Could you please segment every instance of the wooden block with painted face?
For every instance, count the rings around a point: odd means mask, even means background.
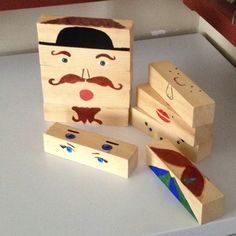
[[[80,106],[91,107],[97,106],[102,107],[113,107],[128,108],[130,103],[130,87],[131,83],[130,78],[130,72],[125,72],[115,73],[111,71],[107,71],[104,77],[103,71],[99,70],[93,71],[93,75],[89,73],[85,70],[80,71],[81,77],[77,76],[78,68],[66,69],[59,67],[41,66],[42,85],[44,98],[44,102],[46,103],[65,104],[73,106],[74,105],[80,103]],[[81,78],[86,76],[87,79],[83,79]]]
[[[41,16],[37,23],[38,38],[41,45],[55,45],[56,41],[58,46],[62,41],[66,39],[67,46],[71,47],[96,48],[105,49],[109,50],[109,49],[121,51],[128,51],[132,48],[133,38],[133,25],[132,21],[128,20],[109,19],[95,18],[78,17],[50,16]],[[78,42],[73,41],[77,38],[79,38],[80,44],[82,46],[78,46]],[[62,38],[56,37],[61,34],[65,36]],[[80,29],[73,30],[78,27]],[[94,29],[91,31],[88,29]]]
[[[38,46],[39,52],[40,66],[52,66],[64,68],[65,70],[78,68],[78,75],[82,76],[82,70],[86,68],[86,73],[91,73],[91,76],[95,71],[100,70],[104,72],[108,71],[112,71],[116,73],[120,71],[124,71],[131,72],[131,55],[130,51],[126,51],[110,50],[91,48],[69,47],[62,46],[40,45]]]
[[[46,121],[54,121],[70,123],[86,124],[99,125],[123,126],[128,126],[129,122],[129,108],[117,108],[95,107],[81,107],[79,103],[72,106],[60,104],[56,104],[44,103],[44,117]]]
[[[224,205],[224,195],[197,169],[195,165],[190,162],[172,143],[167,140],[164,140],[146,146],[147,156],[147,164],[149,167],[168,188],[172,193],[193,217],[201,224],[203,224],[213,220],[223,215]]]
[[[45,152],[70,160],[96,168],[107,172],[112,173],[125,178],[128,178],[137,165],[137,146],[130,144],[111,138],[94,133],[82,130],[79,130],[72,127],[63,125],[58,123],[53,124],[44,135],[44,148]]]
[[[207,142],[212,139],[213,133],[213,125],[209,124],[194,128],[190,127],[172,108],[149,84],[144,84],[137,87],[137,106],[140,108],[162,125],[166,130],[167,133],[176,133],[180,137],[186,141],[189,145],[194,146],[198,145],[199,143],[203,143]]]
[[[203,90],[192,81],[172,63],[168,61],[159,61],[161,62],[151,63],[149,67],[149,82],[152,88],[156,90],[160,95],[176,112],[189,126],[193,127],[197,127],[202,126],[206,124],[212,124],[214,120],[215,104],[214,100],[207,95]]]
[[[186,156],[192,161],[197,162],[205,158],[211,153],[212,147],[212,142],[213,142],[212,138],[207,141],[208,142],[198,144],[194,147],[187,144],[185,140],[178,136],[178,134],[174,132],[170,129],[171,130],[167,130],[164,125],[162,125],[150,116],[144,111],[141,109],[137,107],[132,107],[131,110],[131,122],[132,126],[133,126],[151,137],[157,140],[163,140],[168,139]]]
[[[45,103],[55,104],[55,109],[49,110],[58,110],[58,105],[67,105],[72,107],[78,105],[82,108],[118,108],[127,109],[130,104],[130,92],[132,72],[132,62],[131,58],[133,37],[132,29],[134,24],[130,21],[122,20],[102,19],[78,17],[45,16],[40,18],[37,24],[39,45],[39,55],[41,67],[42,82],[44,99]],[[58,117],[57,113],[50,117]],[[109,120],[109,116],[103,118]],[[69,115],[65,112],[64,117]]]

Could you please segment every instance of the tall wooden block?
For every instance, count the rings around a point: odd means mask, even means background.
[[[213,131],[213,125],[209,124],[194,128],[190,127],[170,106],[152,87],[147,84],[144,84],[137,87],[137,106],[140,108],[162,125],[166,130],[167,133],[175,133],[189,144],[189,145],[194,146],[198,145],[200,143],[208,142],[208,140],[212,139]]]
[[[224,207],[224,196],[191,162],[171,143],[167,139],[147,146],[147,164],[150,168],[167,187],[194,218],[201,224],[203,224],[222,216]]]
[[[76,104],[72,106],[60,104],[56,104],[44,103],[44,117],[46,121],[53,121],[57,120],[59,122],[73,123],[84,124],[100,125],[123,126],[128,126],[129,118],[129,108],[117,108],[95,107],[81,107]]]
[[[57,123],[53,124],[44,135],[44,146],[45,152],[70,160],[96,168],[104,171],[118,175],[122,177],[128,178],[137,165],[137,146],[123,142],[115,139],[90,132],[73,128],[74,127],[67,126]]]
[[[154,63],[150,64],[149,71],[149,80],[151,87],[157,91],[160,95],[182,118],[186,123],[192,127],[196,127],[201,126],[207,124],[212,124],[214,119],[215,105],[214,100],[207,95],[204,91],[191,80],[182,72],[175,65],[168,61],[161,61]]]
[[[137,107],[132,107],[131,110],[131,122],[132,126],[133,126],[151,137],[159,141],[159,140],[163,140],[168,139],[186,156],[192,161],[197,162],[205,158],[211,153],[213,141],[211,137],[207,142],[201,143],[197,145],[194,147],[187,144],[183,138],[179,137],[177,133],[173,132],[170,131],[172,130],[167,130],[164,125],[161,124],[154,119],[146,113],[141,109]]]
[[[130,93],[132,77],[132,59],[133,27],[132,21],[124,20],[103,19],[79,17],[47,16],[42,16],[37,23],[39,47],[39,56],[41,69],[42,87],[45,106],[50,103],[50,120],[52,117],[56,121],[61,121],[61,119],[57,120],[57,117],[67,117],[71,115],[70,110],[60,108],[60,112],[69,112],[58,116],[57,110],[60,105],[73,107],[76,106],[84,111],[88,108],[128,109],[130,105]],[[104,112],[102,117],[111,123],[110,116],[106,117]],[[113,124],[120,124],[114,118]],[[120,115],[116,112],[113,114],[118,114],[117,119],[120,120]],[[127,111],[126,121],[129,119]],[[45,118],[49,115],[45,113]],[[52,114],[53,110],[57,113]],[[86,120],[88,124],[92,123]],[[105,121],[100,124],[105,124]]]

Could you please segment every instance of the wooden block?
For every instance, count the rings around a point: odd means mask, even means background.
[[[131,55],[130,51],[125,51],[109,50],[89,48],[65,47],[61,46],[45,45],[38,45],[39,53],[40,64],[44,66],[52,66],[61,67],[66,69],[70,69],[77,68],[77,70],[81,71],[84,69],[88,70],[92,73],[97,70],[101,70],[105,71],[109,70],[116,71],[131,71]]]
[[[73,128],[74,127],[66,126],[58,123],[54,123],[44,135],[44,150],[49,153],[66,159],[71,160],[111,173],[115,174],[122,177],[128,178],[137,165],[138,156],[137,146],[123,142],[115,139],[90,132]]]
[[[131,122],[132,126],[133,126],[151,137],[157,140],[163,140],[168,139],[186,156],[192,161],[197,162],[205,158],[211,153],[212,147],[212,143],[213,139],[211,138],[206,142],[205,143],[201,143],[195,146],[196,147],[191,146],[185,142],[185,140],[178,136],[178,134],[174,132],[171,132],[171,130],[167,130],[164,125],[162,125],[143,111],[142,109],[136,107],[132,107],[131,110]]]
[[[212,139],[213,131],[213,125],[211,124],[205,125],[195,128],[190,127],[170,106],[170,105],[165,102],[161,97],[152,87],[147,84],[138,86],[137,92],[137,106],[140,108],[162,125],[165,127],[167,133],[172,132],[176,133],[180,137],[186,141],[189,145],[194,146],[198,145],[200,143],[208,142],[209,139]]]
[[[127,108],[121,109],[123,108],[117,108],[95,107],[81,107],[77,104],[74,104],[74,106],[63,105],[59,104],[52,104],[44,103],[44,117],[46,121],[51,121],[71,123],[85,124],[100,125],[123,126],[128,126],[129,120],[129,109]]]
[[[224,195],[197,169],[195,165],[190,162],[172,143],[167,140],[157,142],[154,144],[148,145],[146,149],[147,153],[147,164],[150,168],[168,188],[172,193],[199,223],[203,224],[213,220],[223,215],[224,203]]]
[[[192,127],[202,126],[206,124],[212,124],[214,120],[215,104],[214,100],[207,95],[203,90],[192,81],[172,63],[168,61],[161,61],[154,63],[150,64],[149,69],[149,83],[172,108],[181,116],[184,121]]]
[[[80,104],[80,106],[86,106],[90,107],[97,106],[110,107],[114,107],[115,104],[117,108],[128,108],[130,104],[130,72],[125,72],[119,73],[120,77],[112,72],[106,73],[106,79],[105,76],[102,80],[97,80],[96,77],[81,81],[74,82],[77,80],[77,75],[76,70],[70,70],[66,71],[59,67],[41,66],[42,84],[43,94],[45,103],[67,104],[68,105]]]
[[[106,19],[102,19],[79,17],[74,17],[52,16],[43,16],[37,21],[38,39],[40,44],[45,45],[49,45],[53,44],[57,41],[62,42],[58,38],[59,33],[66,33],[69,39],[68,38],[67,42],[74,42],[79,37],[81,47],[90,48],[98,48],[99,43],[99,48],[108,49],[112,47],[114,50],[127,51],[132,48],[133,36],[133,25],[132,21],[126,20]],[[74,39],[71,39],[73,35]],[[76,28],[80,28],[78,29],[74,30]],[[68,28],[72,28],[68,30]]]

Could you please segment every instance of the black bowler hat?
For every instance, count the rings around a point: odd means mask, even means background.
[[[115,48],[113,45],[111,38],[104,32],[93,28],[81,27],[68,27],[63,29],[59,32],[59,33],[57,37],[56,43],[40,42],[39,43],[39,44],[44,45],[52,45],[57,46],[74,47],[86,48],[101,49],[114,50],[129,51],[129,48]]]

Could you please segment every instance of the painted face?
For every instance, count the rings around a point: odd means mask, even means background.
[[[106,140],[101,140],[99,145],[98,143],[98,152],[96,152],[88,153],[88,157],[90,157],[94,158],[94,160],[100,164],[105,164],[109,162],[107,159],[107,155],[105,159],[104,156],[104,152],[107,153],[113,153],[111,152],[115,149],[116,151],[120,144],[112,141]],[[68,141],[74,141],[82,139],[83,137],[79,132],[71,129],[67,129],[65,132],[64,138]],[[67,143],[58,145],[67,153],[70,154],[76,153],[79,154],[81,148],[75,146],[75,144],[72,145],[71,143],[67,142]]]
[[[168,74],[169,81],[175,84],[177,89],[183,89],[191,94],[202,92],[202,91],[198,86],[193,84],[177,67],[171,66],[170,66],[166,72],[167,76]],[[175,99],[174,98],[174,94],[172,86],[169,82],[166,88],[166,96],[171,100]]]

